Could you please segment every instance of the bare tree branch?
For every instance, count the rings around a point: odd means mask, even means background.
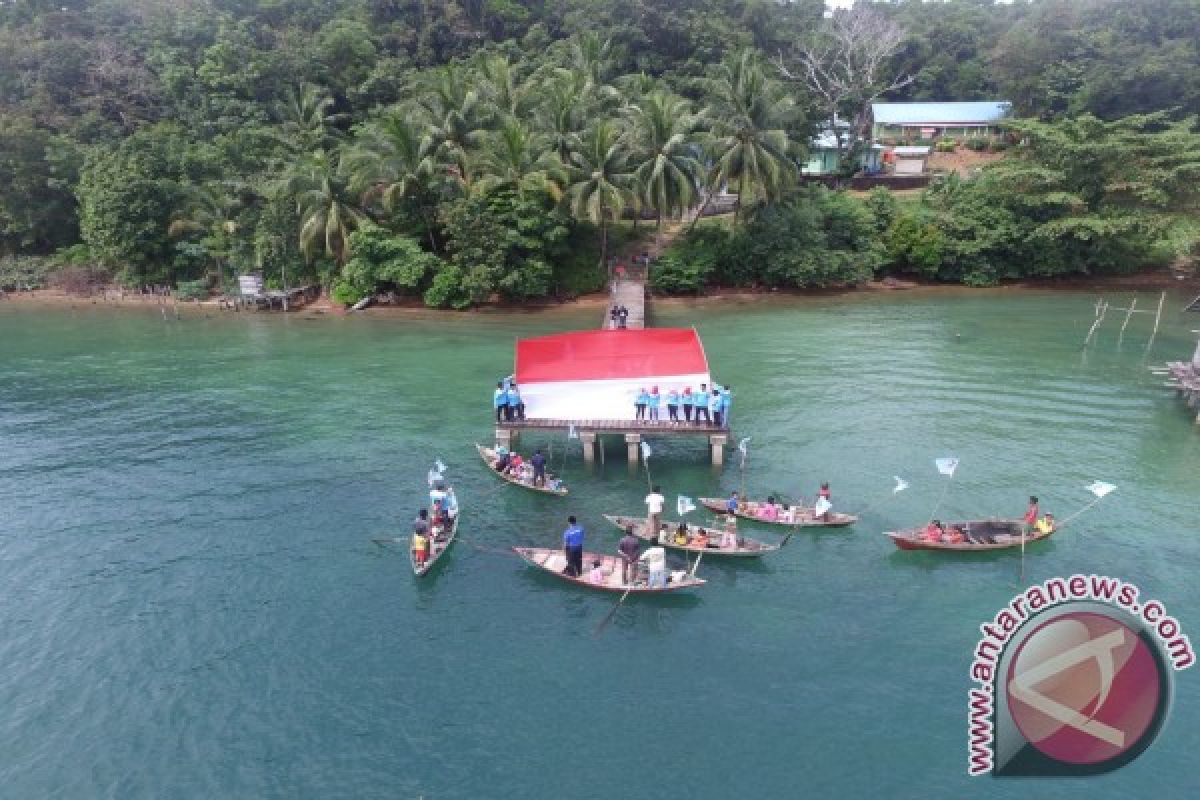
[[[851,9],[835,11],[811,39],[797,46],[793,66],[789,65],[781,52],[775,60],[784,78],[803,84],[816,98],[831,124],[843,110],[854,115],[853,132],[856,138],[865,137],[871,103],[881,96],[912,83],[913,76],[887,74],[889,61],[907,35],[906,30],[893,20],[871,9],[857,5]],[[844,143],[834,128],[840,161]]]

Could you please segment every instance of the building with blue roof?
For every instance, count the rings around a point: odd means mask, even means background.
[[[876,141],[891,139],[898,141],[931,140],[942,136],[967,138],[996,136],[1000,131],[999,125],[1011,112],[1011,103],[1004,101],[981,102],[938,102],[872,103],[873,137]]]

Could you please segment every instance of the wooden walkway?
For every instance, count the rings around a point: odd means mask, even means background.
[[[613,307],[624,306],[628,311],[626,329],[643,329],[645,325],[645,290],[646,278],[644,268],[629,266],[624,266],[624,276],[614,276],[610,284],[610,301],[603,313],[601,329],[610,329],[618,326],[611,318],[610,313]]]

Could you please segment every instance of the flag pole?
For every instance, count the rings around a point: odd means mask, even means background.
[[[929,521],[932,522],[936,517],[937,512],[947,496],[951,483],[953,480],[956,470],[950,474],[941,494],[930,515]]]

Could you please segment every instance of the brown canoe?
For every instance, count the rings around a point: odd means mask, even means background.
[[[430,546],[430,552],[424,564],[418,564],[410,547],[409,552],[411,565],[415,576],[420,577],[429,572],[454,541],[461,516],[461,508],[450,521],[449,530],[445,531],[441,537],[431,537]]]
[[[608,575],[605,583],[592,583],[586,576],[574,577],[563,574],[567,563],[562,549],[514,547],[514,552],[528,563],[564,580],[591,589],[618,593],[643,594],[663,593],[702,586],[707,582],[681,570],[670,570],[668,584],[664,587],[649,587],[644,581],[630,585],[623,582],[622,560],[616,556],[584,552],[583,557],[584,570],[590,570],[594,561],[599,560],[603,569]]]
[[[645,541],[653,542],[669,549],[696,554],[703,552],[705,555],[717,557],[759,557],[767,553],[778,550],[781,545],[767,543],[739,535],[739,548],[733,549],[720,547],[722,530],[696,525],[688,525],[689,534],[704,532],[709,538],[709,545],[703,548],[692,545],[681,545],[674,543],[673,534],[679,525],[678,521],[664,520],[660,522],[661,528],[670,534],[665,541],[659,541],[645,529],[645,518],[610,515],[605,515],[606,519],[622,530],[632,525],[634,535]]]
[[[492,473],[503,480],[510,483],[532,491],[559,496],[567,495],[568,491],[565,487],[554,489],[537,486],[531,483],[524,482],[506,473],[499,472],[495,469],[496,459],[495,451],[476,443],[476,447],[479,454]],[[554,479],[553,474],[547,471],[546,476],[548,482]]]
[[[930,542],[919,537],[925,528],[916,528],[883,533],[899,548],[905,550],[931,550],[961,552],[979,552],[1017,548],[1021,547],[1023,524],[1022,520],[993,518],[983,520],[955,521],[944,524],[946,529],[957,528],[967,537],[962,543]],[[1023,538],[1026,546],[1048,538],[1057,531],[1052,530],[1048,533],[1034,532]]]
[[[858,521],[858,516],[830,511],[828,521],[816,519],[813,508],[804,506],[791,506],[799,515],[798,519],[791,521],[762,519],[754,513],[766,503],[756,501],[744,501],[739,507],[736,516],[763,524],[772,524],[787,527],[845,527]],[[720,498],[699,498],[699,502],[708,509],[723,514],[727,513],[726,505],[727,500]]]

